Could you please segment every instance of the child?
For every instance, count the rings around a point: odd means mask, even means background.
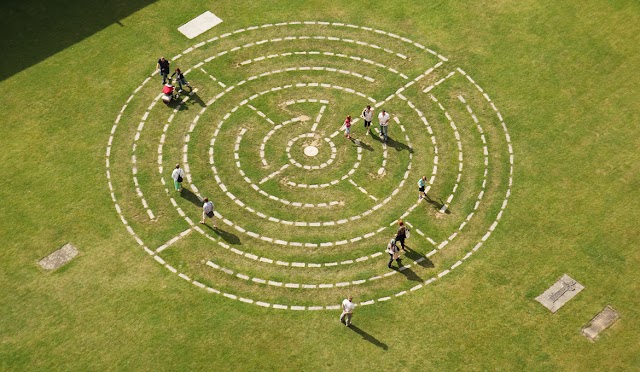
[[[351,139],[350,133],[351,125],[351,116],[349,115],[348,114],[343,125],[345,132],[345,137],[349,139]]]
[[[425,191],[426,183],[426,176],[422,176],[422,178],[420,178],[417,184],[418,184],[419,192],[419,196],[418,201],[419,201],[423,198],[427,199]]]

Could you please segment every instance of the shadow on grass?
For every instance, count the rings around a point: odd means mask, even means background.
[[[1,81],[60,52],[107,27],[117,24],[123,28],[127,26],[119,21],[123,19],[156,1],[157,0],[120,0],[106,1],[66,0],[52,0],[48,1],[0,1],[0,12],[3,16],[3,36],[0,40],[0,50],[4,51],[0,62],[0,81]],[[153,67],[155,61],[151,59],[149,68]]]
[[[190,96],[189,100],[182,106],[190,106],[197,105],[200,107],[204,107],[207,105],[206,104],[202,99],[197,93],[198,92],[191,92],[187,94]]]
[[[221,229],[220,227],[216,229],[211,226],[207,224],[203,225],[200,226],[204,226],[208,228],[222,239],[229,244],[238,245],[242,244],[240,238],[236,235],[230,232]]]
[[[348,328],[361,336],[365,340],[369,342],[375,346],[379,347],[386,351],[387,349],[388,351],[388,345],[380,341],[370,334],[356,326],[356,325],[351,324]]]
[[[421,282],[423,281],[411,268],[404,266],[402,266],[398,268],[392,267],[392,269],[397,271],[404,275],[406,279],[412,281]]]
[[[435,209],[440,210],[444,207],[444,203],[441,198],[438,198],[438,200],[433,199],[427,195],[425,201],[433,206]],[[451,212],[448,208],[443,212],[446,214],[451,214]]]
[[[353,141],[355,146],[358,146],[370,152],[374,151],[373,150],[373,147],[365,143],[360,140],[355,140]]]
[[[387,145],[392,148],[399,152],[402,151],[408,151],[413,154],[413,150],[407,145],[403,143],[399,142],[396,141],[391,138],[388,138]]]
[[[416,261],[420,259],[424,259],[422,261],[417,264],[418,265],[425,268],[433,268],[434,266],[433,262],[424,255],[419,253],[411,248],[409,246],[405,245],[406,251],[404,256],[409,259]]]
[[[201,199],[188,189],[183,187],[180,193],[180,196],[184,199],[189,201],[193,204],[199,207],[203,207],[203,203]]]

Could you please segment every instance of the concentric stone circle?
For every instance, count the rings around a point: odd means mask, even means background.
[[[427,192],[434,186],[442,158],[458,158],[457,173],[449,179],[454,184],[439,211],[444,215],[457,199],[464,197],[460,191],[466,176],[465,160],[470,156],[482,159],[484,169],[474,208],[445,239],[433,239],[416,225],[412,230],[432,245],[433,249],[401,270],[388,272],[365,279],[328,283],[286,283],[250,275],[223,266],[211,260],[204,262],[209,268],[257,285],[296,289],[316,290],[365,285],[407,270],[434,256],[466,231],[465,227],[476,222],[474,218],[489,187],[490,162],[499,161],[489,155],[499,151],[504,151],[504,163],[508,173],[504,179],[504,195],[498,212],[484,231],[455,262],[447,267],[436,267],[430,278],[406,290],[400,290],[392,295],[358,301],[360,305],[368,305],[408,294],[445,276],[473,255],[491,235],[501,219],[511,194],[514,158],[511,140],[502,116],[488,94],[460,67],[452,67],[450,72],[418,92],[410,92],[435,71],[449,65],[448,59],[434,51],[405,37],[363,26],[316,21],[294,21],[250,27],[221,35],[195,45],[172,58],[173,62],[182,59],[222,40],[245,34],[260,38],[260,30],[279,29],[282,36],[241,44],[209,56],[193,64],[187,73],[199,70],[206,74],[205,64],[240,51],[250,50],[261,45],[314,40],[330,43],[355,45],[375,50],[388,58],[410,61],[410,56],[395,48],[400,42],[437,59],[437,63],[412,79],[410,73],[376,61],[350,54],[328,51],[301,50],[264,55],[240,61],[239,66],[249,66],[274,58],[324,56],[371,65],[400,77],[400,84],[393,94],[376,100],[355,88],[320,82],[288,82],[251,95],[240,101],[216,123],[208,152],[212,175],[221,192],[240,208],[264,220],[264,224],[277,224],[302,228],[327,228],[365,220],[397,198],[408,180],[419,178],[412,171],[413,152],[429,147],[433,162]],[[232,194],[232,184],[225,184],[217,168],[216,142],[218,135],[225,132],[223,125],[239,111],[250,108],[277,130],[291,123],[299,124],[304,121],[294,118],[278,123],[256,108],[259,100],[269,95],[297,89],[334,90],[346,95],[355,95],[377,108],[398,101],[412,110],[413,121],[421,124],[432,143],[416,147],[411,141],[402,119],[394,117],[395,124],[401,129],[400,139],[409,151],[407,168],[396,188],[381,201],[352,179],[363,160],[364,143],[355,140],[355,165],[345,175],[327,182],[282,181],[284,185],[292,190],[330,189],[341,183],[353,185],[353,189],[372,199],[376,204],[359,214],[333,220],[284,220],[261,211]],[[193,220],[194,213],[186,212],[173,195],[166,176],[173,168],[165,159],[167,135],[174,119],[180,116],[191,96],[186,96],[173,109],[164,126],[158,147],[158,169],[161,184],[172,206],[189,227],[153,250],[144,242],[150,240],[144,226],[159,220],[146,197],[158,191],[157,186],[147,185],[138,170],[145,165],[137,160],[144,155],[137,148],[142,145],[145,124],[152,113],[161,96],[148,97],[151,102],[138,121],[127,117],[127,108],[153,77],[151,75],[141,83],[123,106],[113,125],[106,150],[106,162],[108,186],[118,215],[128,231],[140,246],[159,263],[183,279],[212,293],[243,302],[276,309],[303,310],[338,309],[337,304],[282,304],[245,297],[240,292],[232,293],[194,279],[163,252],[195,231],[210,241],[213,246],[232,252],[259,265],[276,265],[293,268],[355,267],[382,255],[379,251],[334,262],[287,261],[259,255],[232,245],[206,231]],[[282,176],[290,165],[310,172],[328,169],[338,156],[334,139],[341,133],[335,130],[322,136],[316,133],[328,101],[318,98],[298,98],[295,104],[318,103],[324,105],[307,132],[290,137],[285,150],[288,161],[260,180],[251,179],[242,168],[243,158],[240,154],[244,135],[251,131],[240,127],[232,152],[240,175],[259,196],[284,204],[288,208],[299,208],[303,217],[306,210],[339,208],[342,202],[335,200],[318,203],[288,200],[263,190],[260,186]],[[208,115],[206,111],[233,90],[239,90],[261,79],[294,72],[318,72],[341,75],[375,84],[378,77],[328,65],[324,66],[299,66],[263,72],[229,85],[209,74],[212,84],[224,89],[205,103],[186,131],[183,144],[179,150],[190,192],[202,199],[200,190],[191,173],[190,143],[200,119]],[[324,247],[349,246],[372,238],[393,226],[397,220],[364,233],[340,240],[325,239],[321,242],[283,239],[250,230],[239,221],[226,218],[224,208],[216,211],[219,222],[246,237],[277,246],[287,246],[309,249]],[[467,112],[477,134],[481,155],[469,155],[458,126],[439,96],[438,87],[453,76],[459,76],[472,91],[455,92],[455,97]],[[112,152],[116,145],[116,134],[123,118],[138,124],[131,146],[130,170],[134,188],[116,190],[113,171]],[[439,151],[439,143],[429,121],[418,105],[427,99],[439,109],[449,123],[456,145],[445,153]],[[468,98],[478,94],[493,112],[503,134],[504,148],[496,151],[482,121]],[[310,27],[312,31],[336,29],[342,32],[353,30],[369,32],[379,38],[378,44],[354,38],[323,35],[291,35],[289,27]],[[322,144],[299,146],[303,154],[311,159],[319,155],[319,146],[330,146],[332,155],[323,164],[309,165],[297,160],[290,154],[291,148],[305,138],[321,137]],[[115,193],[136,195],[148,219],[124,209]],[[397,168],[388,168],[388,146],[382,142],[379,149],[383,154],[380,166],[375,173],[380,177]],[[259,158],[264,166],[271,166],[265,156],[270,131],[262,139]],[[407,220],[420,204],[420,200],[409,205],[399,217]],[[390,39],[394,47],[384,45]]]

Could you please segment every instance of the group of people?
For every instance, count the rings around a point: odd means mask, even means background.
[[[383,142],[388,141],[388,126],[390,119],[390,114],[384,110],[378,115],[380,136]],[[373,119],[373,108],[368,104],[363,110],[360,117],[364,120],[365,135],[369,135],[371,132],[370,126]],[[352,139],[351,134],[351,130],[352,118],[348,114],[342,126],[346,138]]]
[[[174,73],[169,76],[170,70],[170,61],[164,57],[160,57],[160,58],[157,62],[156,70],[158,71],[161,76],[163,80],[162,84],[172,86],[171,81],[175,79],[179,86],[178,92],[181,93],[183,90],[183,86],[186,86],[192,89],[189,83],[180,69],[178,68],[175,69]]]

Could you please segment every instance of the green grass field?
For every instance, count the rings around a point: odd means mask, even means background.
[[[6,182],[0,193],[4,246],[0,269],[0,369],[5,370],[481,370],[640,370],[639,202],[640,105],[637,96],[640,79],[640,6],[634,1],[564,3],[560,2],[270,1],[238,2],[226,1],[120,2],[90,6],[81,2],[0,6],[12,19],[0,44],[9,55],[3,58],[0,86],[5,94],[1,156]],[[167,106],[160,102],[161,78],[152,74],[161,54],[183,70],[195,90]],[[386,145],[377,135],[365,136],[361,118],[352,126],[353,143],[338,132],[345,115],[357,118],[366,104],[393,113]],[[534,300],[566,272],[587,287],[554,315]],[[401,217],[412,226],[403,270],[388,270],[385,248]],[[592,343],[580,330],[608,304],[618,311],[621,319]],[[190,41],[176,28],[208,9],[225,21]],[[69,241],[81,251],[73,261],[52,273],[41,269],[36,262]],[[215,201],[219,230],[198,224],[203,196]],[[337,305],[350,293],[357,305],[351,328],[339,323]],[[183,192],[174,191],[170,172],[177,162],[187,171]],[[417,179],[426,174],[432,202],[417,202]],[[309,145],[319,149],[317,157],[303,154]]]

